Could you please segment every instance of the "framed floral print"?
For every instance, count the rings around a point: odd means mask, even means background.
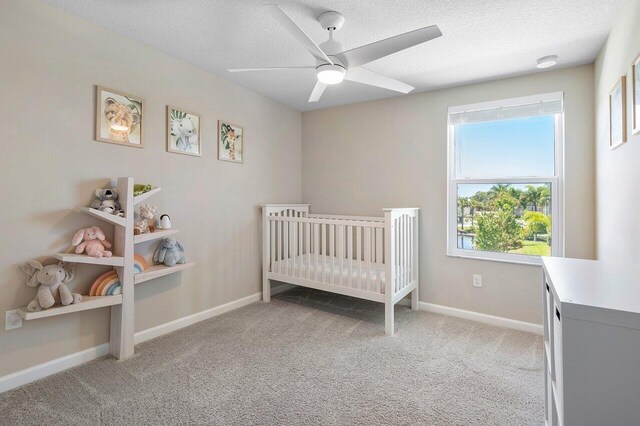
[[[96,120],[95,139],[98,141],[143,148],[143,126],[144,102],[142,98],[132,95],[98,86],[96,88]]]
[[[618,81],[611,91],[609,97],[609,108],[610,140],[609,145],[610,149],[614,149],[626,142],[626,77],[622,76]]]
[[[198,156],[202,155],[200,124],[200,117],[198,114],[179,108],[167,106],[167,150],[168,152]]]
[[[244,155],[244,136],[242,127],[220,120],[218,122],[218,158],[219,160],[243,163]]]

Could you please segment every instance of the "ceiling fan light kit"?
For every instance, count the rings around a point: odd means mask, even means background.
[[[555,66],[558,62],[558,56],[556,55],[549,55],[551,56],[546,56],[541,58],[537,60],[537,68],[542,69],[550,68]]]
[[[320,98],[328,85],[336,85],[346,80],[394,91],[405,94],[411,92],[415,87],[389,77],[361,68],[361,66],[400,51],[442,36],[438,27],[434,25],[412,31],[349,50],[345,50],[342,44],[334,39],[334,32],[341,29],[346,21],[341,13],[334,11],[325,12],[318,17],[320,25],[329,32],[329,39],[318,46],[278,5],[273,4],[264,6],[289,34],[295,38],[316,60],[316,73],[317,81],[308,102],[317,102]],[[253,68],[227,69],[230,72],[242,72],[299,69],[305,69],[311,67],[263,67]]]
[[[343,81],[346,73],[345,68],[337,64],[332,65],[330,64],[322,64],[316,68],[318,81],[323,83],[329,85],[337,84]]]

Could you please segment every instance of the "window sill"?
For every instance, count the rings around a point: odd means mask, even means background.
[[[509,256],[510,257],[495,257],[485,253],[480,254],[461,252],[448,252],[446,257],[460,258],[465,259],[485,261],[531,266],[542,266],[542,256],[522,256],[525,258],[520,259]]]

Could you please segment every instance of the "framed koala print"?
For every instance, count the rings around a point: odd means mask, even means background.
[[[96,88],[96,122],[95,139],[98,141],[142,148],[143,144],[143,106],[144,102],[142,98],[132,95],[98,86]]]

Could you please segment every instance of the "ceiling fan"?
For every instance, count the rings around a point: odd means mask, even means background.
[[[279,23],[316,58],[316,66],[300,67],[274,67],[227,69],[231,72],[271,71],[300,69],[316,69],[317,81],[308,102],[317,102],[320,98],[328,85],[334,85],[346,80],[383,88],[406,94],[413,90],[412,86],[386,76],[368,70],[360,66],[397,52],[442,36],[441,30],[435,25],[415,30],[366,45],[345,51],[341,43],[334,39],[334,32],[342,28],[345,21],[344,16],[338,12],[330,11],[321,14],[318,19],[321,26],[329,32],[329,39],[319,46],[276,4],[264,6]]]

